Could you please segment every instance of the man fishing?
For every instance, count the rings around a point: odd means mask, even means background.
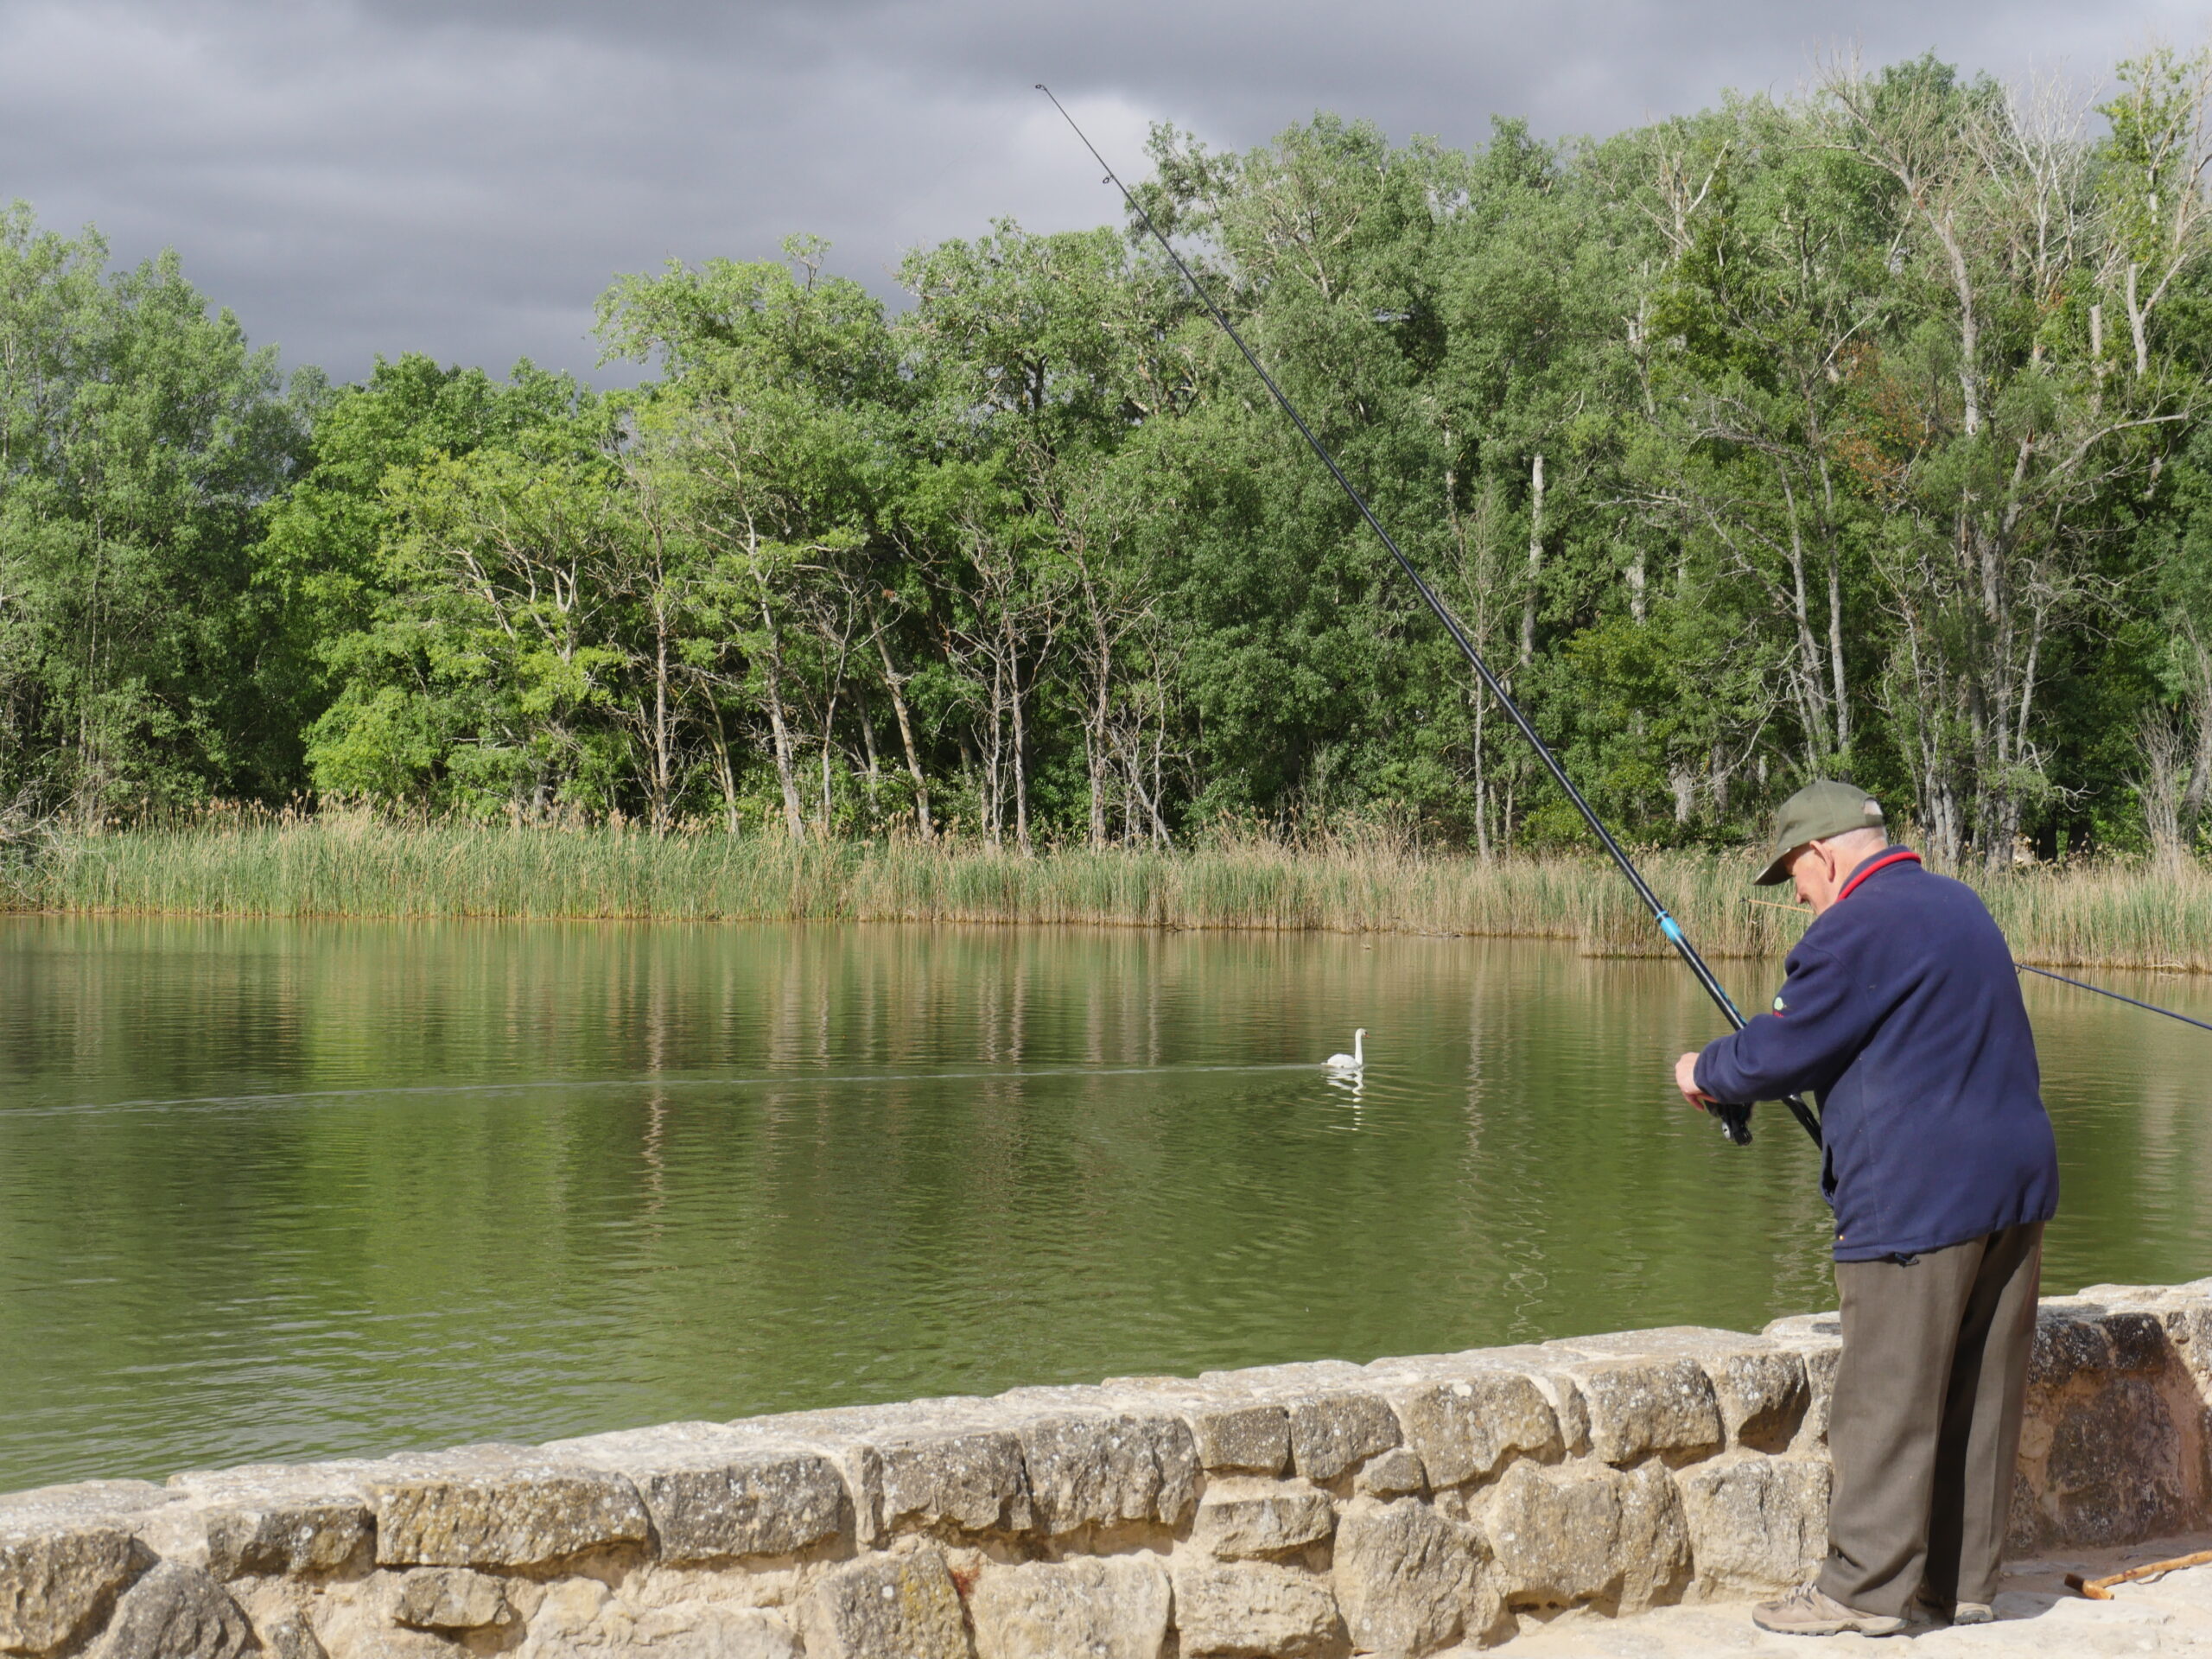
[[[2012,1489],[2038,1293],[2041,1234],[2058,1200],[2055,1139],[2040,1097],[2036,1052],[2008,946],[1980,898],[1966,885],[1925,870],[1915,852],[1888,842],[1878,804],[1859,788],[1822,779],[1783,803],[1764,886],[1790,880],[1815,918],[1787,959],[1785,982],[1770,1012],[1676,1062],[1675,1084],[1690,1101],[1743,1103],[1817,1090],[1822,1110],[1822,1190],[1835,1214],[1834,1251],[1844,1339],[1827,1432],[1834,1467],[1827,1556],[1817,1581],[1754,1611],[1767,1630],[1809,1635],[1896,1633],[1913,1617],[1966,1624],[1990,1620]]]

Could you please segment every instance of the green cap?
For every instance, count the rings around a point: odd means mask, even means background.
[[[1827,839],[1860,830],[1884,827],[1882,807],[1860,787],[1822,779],[1803,787],[1783,803],[1777,817],[1774,859],[1756,880],[1755,885],[1775,886],[1789,879],[1789,864],[1794,854],[1810,842]]]

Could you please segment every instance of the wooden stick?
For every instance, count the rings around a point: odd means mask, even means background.
[[[2145,1564],[2122,1573],[2091,1580],[2077,1573],[2066,1573],[2063,1582],[2088,1599],[2111,1600],[2113,1586],[2156,1578],[2174,1571],[2212,1563],[2212,1549],[2178,1558]]]

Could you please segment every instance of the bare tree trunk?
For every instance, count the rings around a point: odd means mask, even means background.
[[[1523,670],[1532,664],[1538,601],[1538,591],[1542,560],[1542,524],[1545,493],[1544,459],[1540,454],[1534,458],[1532,468],[1530,531],[1528,555],[1527,583],[1521,622],[1519,662]]]
[[[841,691],[832,690],[824,709],[820,744],[820,804],[819,835],[825,842],[831,838],[832,810],[832,760],[835,716],[841,696]]]
[[[762,610],[764,626],[767,629],[770,648],[762,661],[764,687],[772,729],[772,745],[784,806],[787,832],[796,843],[807,840],[800,794],[796,783],[793,745],[781,689],[782,677],[779,639],[771,614],[764,604]]]
[[[887,685],[900,735],[907,768],[913,785],[917,824],[920,838],[926,843],[934,840],[927,782],[919,757],[908,706],[903,694],[904,677],[895,669],[880,632],[875,639]]]
[[[1777,463],[1776,472],[1783,487],[1789,523],[1788,561],[1790,573],[1789,604],[1797,644],[1797,664],[1791,677],[1800,689],[1801,715],[1808,725],[1808,771],[1818,771],[1823,752],[1833,753],[1834,747],[1826,690],[1822,683],[1821,652],[1810,623],[1808,588],[1800,512],[1794,486],[1787,468]],[[1687,814],[1678,800],[1677,821],[1687,822]]]
[[[1154,744],[1151,786],[1147,804],[1155,845],[1165,846],[1170,842],[1170,836],[1159,807],[1162,791],[1166,723],[1164,718],[1155,729]]]
[[[1002,844],[1002,763],[1004,743],[1004,664],[995,661],[991,680],[988,734],[984,747],[985,787],[984,791],[985,833],[987,842],[995,848]]]
[[[2126,269],[2125,293],[2134,355],[2134,373],[2139,379],[2148,373],[2148,359],[2146,316],[2139,297],[2139,282],[2141,268],[2139,263],[2131,261]]]
[[[1108,840],[1107,783],[1111,774],[1108,741],[1114,655],[1112,644],[1103,637],[1103,630],[1094,626],[1093,679],[1092,695],[1085,723],[1084,742],[1089,791],[1089,842],[1093,849],[1103,849]]]
[[[1101,736],[1096,729],[1086,730],[1084,742],[1089,802],[1089,844],[1095,850],[1103,849],[1108,840],[1107,823],[1106,781],[1109,774]]]
[[[670,693],[670,626],[664,592],[657,591],[653,608],[655,649],[652,775],[649,811],[653,835],[658,838],[665,836],[671,825],[672,798],[672,727]]]
[[[1828,645],[1833,685],[1836,750],[1839,755],[1847,755],[1852,738],[1850,706],[1847,699],[1844,647],[1842,587],[1839,558],[1831,538],[1826,556],[1828,619]]]
[[[1025,701],[1017,674],[1012,701],[1012,759],[1017,850],[1026,856],[1033,852],[1027,810],[1026,750],[1027,733],[1024,712]]]
[[[2194,751],[2190,775],[2183,792],[2181,827],[2187,847],[2194,850],[2203,814],[2209,789],[2212,789],[2212,652],[2193,637],[2191,642],[2197,664],[2190,710],[2195,730]]]
[[[1475,826],[1478,860],[1487,865],[1492,858],[1488,822],[1488,786],[1484,762],[1484,728],[1488,696],[1486,689],[1478,687],[1474,695],[1471,751]]]
[[[721,709],[709,696],[709,704],[714,715],[714,734],[712,740],[715,752],[716,780],[722,797],[726,832],[734,836],[739,830],[738,794],[728,741]]]
[[[878,752],[874,735],[873,721],[863,704],[859,722],[863,747],[865,792],[869,823],[872,828],[876,817],[880,773]]]

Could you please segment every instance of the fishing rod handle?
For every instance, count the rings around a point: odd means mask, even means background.
[[[1743,1030],[1749,1023],[1673,916],[1661,909],[1656,913],[1661,929],[1735,1030]],[[1750,1145],[1749,1104],[1707,1102],[1706,1109],[1720,1121],[1723,1132],[1733,1144]],[[1784,1096],[1782,1101],[1817,1147],[1823,1143],[1819,1118],[1798,1095]]]

